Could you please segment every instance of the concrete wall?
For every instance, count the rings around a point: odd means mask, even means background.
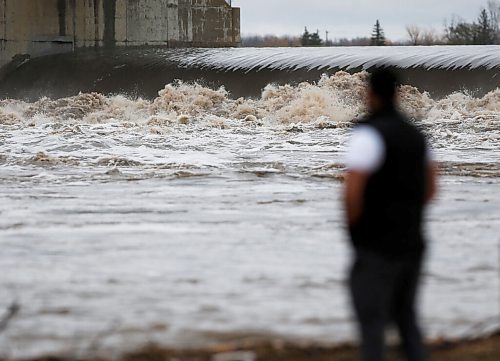
[[[225,0],[0,0],[0,66],[4,65],[17,55],[19,59],[25,56],[38,56],[70,51],[83,47],[100,47],[153,45],[175,47],[179,46],[186,47],[194,46],[215,47],[237,46],[240,42],[240,9],[229,6]]]

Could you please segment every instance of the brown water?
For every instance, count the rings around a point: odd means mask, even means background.
[[[2,99],[0,106],[0,308],[17,298],[23,309],[0,337],[0,352],[11,358],[65,351],[78,356],[96,350],[91,346],[96,337],[103,340],[98,351],[117,352],[153,341],[166,345],[193,346],[245,335],[334,343],[353,339],[353,323],[343,282],[350,255],[342,222],[340,178],[347,136],[352,119],[362,115],[365,73],[342,73],[297,85],[268,85],[259,98],[234,99],[223,89],[213,90],[196,84],[176,83],[167,85],[153,101],[88,93],[55,100],[43,98],[35,102]],[[401,105],[428,135],[443,171],[440,196],[428,213],[430,248],[423,293],[423,320],[428,337],[455,337],[484,334],[500,325],[500,267],[500,89],[479,98],[457,92],[438,100],[407,85],[401,90]]]

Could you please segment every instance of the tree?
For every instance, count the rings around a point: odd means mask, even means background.
[[[475,27],[476,32],[475,37],[475,43],[481,45],[494,44],[496,36],[496,32],[491,21],[487,11],[484,7],[480,13],[477,24]]]
[[[385,45],[386,41],[384,33],[379,21],[378,19],[375,24],[372,32],[371,41],[371,45],[374,46],[381,46]]]
[[[322,40],[319,35],[319,30],[315,33],[310,33],[306,27],[303,36],[302,34],[301,40],[302,46],[306,47],[315,46],[321,46],[323,41]]]
[[[477,22],[468,23],[461,19],[454,18],[449,25],[446,26],[446,39],[449,44],[466,45],[486,45],[498,43],[500,34],[499,28],[500,10],[500,3],[495,0],[488,2],[488,9],[482,8],[477,19]]]
[[[494,0],[489,0],[487,5],[488,7],[489,16],[491,24],[491,26],[494,30],[495,35],[495,39],[494,43],[496,44],[500,44],[500,1]]]
[[[418,25],[413,24],[411,25],[407,25],[406,27],[406,31],[410,39],[411,44],[414,45],[419,45],[421,42],[421,37],[422,31]]]
[[[437,33],[435,29],[431,28],[427,28],[429,29],[424,30],[421,36],[421,44],[424,45],[430,45],[443,44],[443,41],[441,36]]]
[[[475,29],[476,25],[465,22],[463,19],[457,18],[452,18],[451,23],[446,26],[446,35],[447,43],[453,45],[469,45],[475,43],[475,35],[476,31]]]
[[[301,38],[301,42],[302,46],[309,46],[311,38],[311,35],[308,30],[306,26],[305,29],[305,30]]]
[[[324,41],[320,38],[319,31],[318,29],[317,32],[312,34],[311,37],[311,45],[314,46],[321,46],[323,42]]]

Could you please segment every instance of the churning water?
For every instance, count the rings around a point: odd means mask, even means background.
[[[167,85],[152,101],[88,93],[55,100],[43,98],[37,101],[0,100],[0,308],[17,298],[22,310],[0,337],[0,348],[6,356],[19,357],[66,351],[78,355],[106,350],[121,351],[153,341],[163,345],[194,346],[244,337],[301,340],[330,343],[353,339],[353,325],[344,283],[350,255],[344,231],[341,204],[341,171],[347,136],[352,120],[364,113],[363,90],[366,73],[337,73],[310,83],[265,86],[260,97],[234,99],[225,89],[213,90],[198,84],[177,82]],[[478,97],[458,92],[436,99],[408,85],[401,88],[401,105],[428,135],[443,171],[440,195],[428,214],[429,256],[423,290],[423,323],[429,337],[457,337],[484,334],[499,326],[500,164],[500,88]]]

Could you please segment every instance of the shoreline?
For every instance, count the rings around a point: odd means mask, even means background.
[[[320,346],[311,344],[303,345],[277,340],[263,341],[242,340],[196,349],[178,349],[166,348],[153,344],[134,351],[123,353],[119,358],[108,358],[100,356],[91,357],[51,356],[46,356],[38,358],[25,359],[21,361],[71,361],[75,360],[96,361],[261,361],[352,361],[358,359],[358,347],[351,344],[340,344],[336,346]],[[433,361],[500,361],[500,329],[489,336],[458,340],[435,340],[428,343],[431,356]],[[400,359],[397,347],[393,346],[388,348],[387,361],[395,361]],[[9,361],[1,358],[0,361]]]

